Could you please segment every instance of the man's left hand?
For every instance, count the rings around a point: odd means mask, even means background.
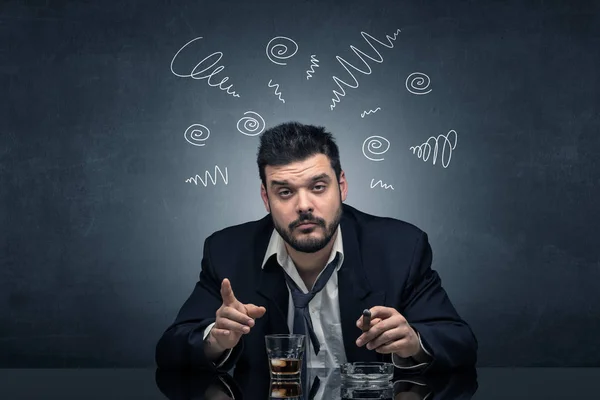
[[[386,354],[394,353],[398,356],[404,358],[412,357],[420,353],[421,347],[417,333],[408,323],[406,319],[395,308],[376,306],[370,309],[371,313],[371,322],[369,330],[365,332],[357,339],[356,344],[360,347],[364,345],[370,350],[374,350],[379,353]],[[362,329],[362,315],[357,322],[357,327]]]

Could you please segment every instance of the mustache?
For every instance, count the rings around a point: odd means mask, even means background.
[[[292,230],[302,223],[313,223],[325,228],[326,224],[324,220],[323,219],[314,217],[311,213],[304,213],[300,215],[299,219],[289,224],[289,229]]]

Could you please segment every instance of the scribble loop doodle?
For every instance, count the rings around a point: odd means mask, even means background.
[[[383,161],[384,159],[383,157],[377,158],[370,157],[367,153],[371,155],[378,156],[387,152],[390,146],[390,142],[385,138],[381,136],[371,136],[366,139],[363,143],[362,150],[365,157],[370,160],[375,161]]]
[[[431,155],[433,150],[432,164],[435,165],[439,152],[438,154],[441,139],[442,141],[441,162],[443,167],[447,168],[451,160],[453,150],[456,148],[457,142],[457,134],[455,130],[451,130],[445,135],[441,134],[436,137],[433,136],[429,137],[427,141],[418,146],[411,146],[410,150],[426,163]]]
[[[248,111],[244,113],[245,117],[243,117],[238,121],[237,126],[238,131],[245,135],[250,136],[254,136],[258,135],[264,131],[265,127],[265,122],[263,118],[257,113],[252,111]]]
[[[205,126],[201,124],[194,124],[187,128],[184,134],[185,139],[191,144],[197,146],[204,146],[205,144],[204,142],[209,138],[210,134],[210,130]]]
[[[422,95],[430,93],[433,90],[429,88],[430,84],[430,78],[426,74],[419,72],[414,72],[409,75],[406,80],[406,87],[409,92],[418,95]]]
[[[286,62],[275,61],[278,60],[286,60],[294,56],[298,50],[298,46],[296,42],[291,39],[287,37],[281,36],[276,36],[267,43],[266,49],[266,53],[269,60],[278,65],[287,65]],[[289,44],[293,50],[287,49]]]
[[[216,83],[212,81],[213,77],[221,72],[225,67],[221,65],[210,71],[223,57],[223,52],[214,52],[197,63],[189,74],[180,73],[175,71],[174,64],[176,59],[182,51],[184,49],[192,43],[203,38],[201,37],[197,37],[187,42],[185,45],[180,48],[172,59],[170,67],[173,74],[178,77],[185,78],[190,78],[198,80],[206,79],[209,86],[213,87],[217,87],[233,97],[239,97],[241,96],[232,90],[233,84],[225,87],[223,86],[229,79],[229,77],[224,77],[220,82]],[[203,69],[199,70],[200,66],[206,65],[206,62],[212,62],[212,64],[203,67]],[[211,60],[216,57],[214,61]]]

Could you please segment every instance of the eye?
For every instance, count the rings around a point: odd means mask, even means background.
[[[289,197],[292,193],[290,190],[286,189],[283,189],[278,192],[278,195],[283,198]]]
[[[325,190],[326,189],[326,185],[322,184],[318,184],[314,186],[314,190],[321,192]]]

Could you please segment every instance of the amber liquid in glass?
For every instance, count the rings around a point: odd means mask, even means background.
[[[286,375],[299,374],[301,366],[301,359],[293,359],[277,358],[275,359],[271,359],[271,370],[273,374],[280,375]]]

